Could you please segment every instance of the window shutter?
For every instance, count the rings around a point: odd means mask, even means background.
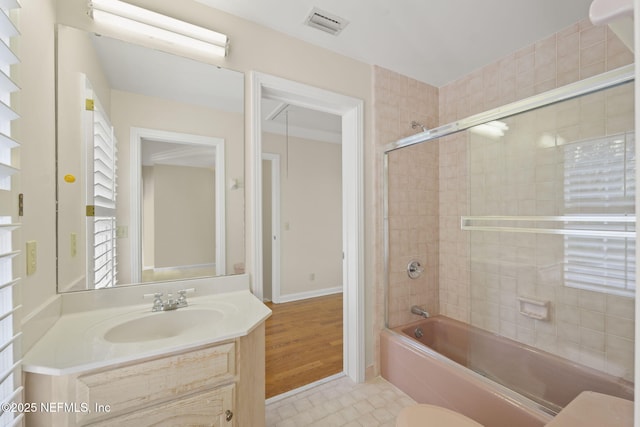
[[[11,66],[18,63],[18,59],[11,49],[11,38],[20,35],[9,16],[11,10],[20,8],[18,0],[0,0],[0,202],[0,264],[0,403],[22,402],[22,391],[20,366],[21,350],[19,344],[20,331],[14,320],[14,312],[19,309],[14,293],[15,287],[19,281],[14,270],[14,257],[20,253],[15,246],[13,231],[20,227],[15,210],[17,196],[12,188],[12,177],[20,171],[13,165],[14,151],[20,144],[11,137],[11,123],[20,116],[12,109],[11,94],[19,90],[11,77]],[[0,414],[0,425],[11,426],[20,424],[23,418],[21,414],[3,410]]]
[[[89,134],[87,140],[87,203],[91,208],[91,215],[87,217],[87,275],[89,288],[106,288],[115,286],[117,282],[116,219],[117,173],[117,143],[113,127],[105,110],[94,92],[88,79],[85,80],[85,90]]]

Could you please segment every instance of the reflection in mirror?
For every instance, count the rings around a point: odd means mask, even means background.
[[[133,200],[141,200],[141,213],[132,215],[131,228],[140,230],[142,244],[132,247],[133,259],[142,262],[142,268],[132,268],[132,277],[135,282],[148,282],[225,274],[225,236],[224,140],[217,138],[208,138],[192,135],[136,129],[131,143],[136,152],[140,152],[140,161],[132,162],[132,179],[141,178],[141,184],[136,183],[131,187],[141,189],[141,194],[133,194]],[[142,224],[135,224],[135,218],[142,218]]]
[[[244,157],[243,74],[69,27],[59,25],[57,29],[57,70],[58,268],[58,292],[110,287],[146,282],[240,273],[244,271]]]

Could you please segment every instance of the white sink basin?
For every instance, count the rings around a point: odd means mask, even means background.
[[[221,320],[224,316],[224,313],[215,309],[177,309],[179,310],[152,313],[123,322],[108,329],[104,334],[104,339],[109,342],[114,343],[125,343],[142,342],[158,340],[175,337],[188,331],[193,328]]]

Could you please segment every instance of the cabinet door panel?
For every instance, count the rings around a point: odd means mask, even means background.
[[[233,411],[234,384],[217,389],[197,394],[189,397],[172,401],[100,422],[89,425],[93,427],[106,427],[110,426],[127,427],[177,427],[198,426],[221,427],[234,427],[234,419],[227,421],[227,411]]]
[[[111,414],[124,413],[134,408],[148,406],[154,402],[168,400],[176,396],[198,392],[219,384],[233,382],[235,373],[235,344],[231,343],[153,360],[78,377],[76,381],[76,401],[88,404],[89,409],[99,405],[110,405]],[[87,422],[105,415],[99,412],[77,413],[77,422]]]

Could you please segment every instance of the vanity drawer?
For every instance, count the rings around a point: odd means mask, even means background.
[[[109,405],[111,415],[124,413],[131,409],[146,406],[162,400],[175,399],[188,394],[209,389],[216,385],[234,381],[236,372],[235,361],[235,343],[228,343],[167,357],[161,358],[81,376],[75,379],[76,401],[86,403],[92,412],[76,414],[76,419],[80,424],[109,414],[92,411],[99,406]]]
[[[201,393],[185,398],[172,401],[117,417],[88,425],[94,427],[108,427],[112,426],[125,427],[168,426],[174,427],[189,426],[232,427],[234,423],[233,405],[234,385],[228,385],[215,390]],[[229,421],[226,420],[229,414]]]

